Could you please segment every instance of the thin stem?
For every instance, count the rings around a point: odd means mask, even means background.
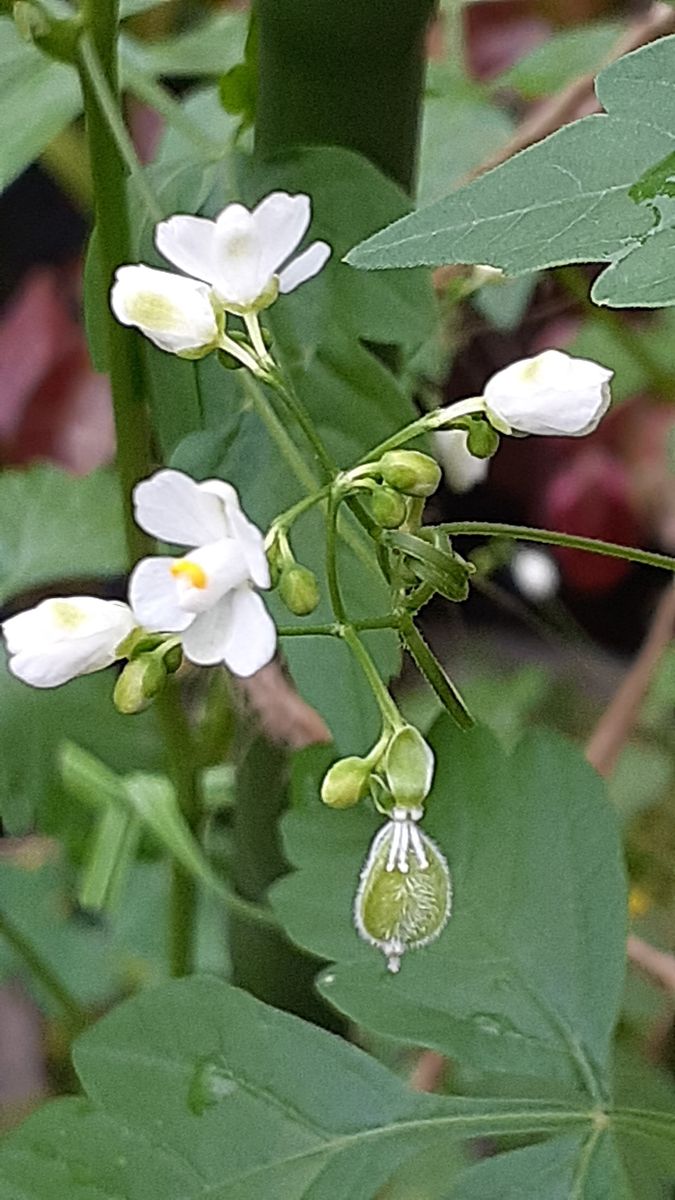
[[[132,64],[127,56],[124,66],[125,80],[131,93],[159,113],[167,123],[188,139],[214,161],[222,158],[226,148],[225,144],[210,137],[198,123],[190,117],[183,107],[166,88]]]
[[[84,100],[87,136],[94,189],[97,247],[103,288],[107,292],[116,268],[130,259],[130,240],[124,163],[86,64],[91,63],[95,48],[96,66],[103,72],[107,95],[117,96],[116,38],[118,15],[118,0],[86,0],[82,15],[91,33],[91,39],[83,39],[79,70]],[[143,401],[143,376],[137,335],[114,320],[111,313],[106,313],[107,351],[117,439],[117,469],[122,497],[126,536],[130,565],[147,552],[153,543],[135,524],[131,502],[131,491],[136,482],[147,472],[150,459],[147,417]]]
[[[337,526],[340,501],[340,495],[334,488],[329,495],[325,534],[326,542],[326,569],[329,593],[331,604],[336,621],[342,624],[346,621],[346,613],[340,588],[337,556],[338,552]]]
[[[293,417],[301,428],[312,448],[316,459],[329,479],[333,479],[337,473],[337,467],[318,433],[310,416],[292,385],[284,380],[277,366],[266,368],[264,380],[280,397]]]
[[[461,729],[467,730],[473,727],[475,723],[464,703],[460,694],[441,666],[417,629],[411,616],[407,615],[401,622],[401,635],[405,645],[423,675],[436,693],[446,709]]]
[[[494,536],[561,546],[618,558],[659,568],[673,572],[675,568],[675,558],[655,552],[647,551],[601,540],[524,526],[500,523],[480,522],[449,522],[432,527],[452,536]]]
[[[176,681],[170,678],[156,706],[167,752],[170,773],[180,809],[191,831],[196,835],[201,815],[201,808],[196,769],[196,754],[192,735]],[[175,977],[189,974],[192,964],[198,893],[196,879],[179,863],[172,858],[170,905],[170,956],[171,972]]]
[[[311,636],[324,636],[343,637],[343,626],[336,623],[326,623],[303,626],[283,626],[277,627],[278,637]],[[400,616],[394,612],[383,616],[349,621],[351,628],[357,632],[387,629],[398,629],[400,624]]]
[[[70,1024],[77,1029],[83,1028],[88,1022],[88,1015],[74,995],[55,973],[30,940],[22,933],[5,912],[0,911],[0,937],[4,937],[7,942],[19,957],[24,961],[34,977],[54,999],[62,1009]]]
[[[398,431],[372,449],[359,460],[359,465],[378,460],[386,452],[401,447],[420,436],[435,430],[452,428],[454,422],[473,415],[479,415],[484,412],[485,403],[482,397],[465,399],[445,408],[434,409]]]
[[[299,516],[310,509],[318,503],[327,498],[331,490],[331,485],[327,484],[322,488],[310,495],[303,498],[276,517],[272,526],[285,530],[289,528]]]
[[[292,471],[304,488],[314,496],[321,485],[291,437],[257,384],[258,383],[246,372],[243,376],[243,386],[261,420],[276,443]]]
[[[85,32],[81,37],[79,47],[81,68],[86,72],[88,81],[96,97],[97,104],[107,123],[109,131],[116,144],[117,150],[137,188],[151,217],[156,222],[162,220],[164,214],[160,204],[137,157],[133,144],[121,117],[114,93],[109,85],[93,39]]]
[[[404,722],[394,701],[382,680],[375,664],[352,625],[347,624],[341,627],[341,635],[357,660],[372,690],[385,722],[394,728],[398,727]]]

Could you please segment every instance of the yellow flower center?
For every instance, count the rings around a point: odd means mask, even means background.
[[[62,629],[77,629],[82,623],[86,621],[86,617],[76,605],[64,600],[55,600],[52,604],[52,616],[55,624]]]
[[[208,586],[208,581],[206,573],[200,565],[188,559],[181,559],[173,563],[170,569],[170,573],[174,578],[179,579],[183,577],[187,579],[193,588],[204,589]]]

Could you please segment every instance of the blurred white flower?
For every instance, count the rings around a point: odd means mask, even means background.
[[[45,599],[35,607],[8,618],[1,627],[9,655],[9,670],[21,680],[35,687],[46,688],[60,685],[78,676],[95,672],[112,664],[118,657],[116,649],[137,624],[127,604],[88,596]]]
[[[504,271],[500,268],[487,264],[479,264],[475,265],[471,273],[471,282],[475,289],[486,285],[490,285],[502,283],[506,278]]]
[[[552,557],[542,550],[528,547],[516,551],[510,563],[512,577],[519,591],[529,600],[535,603],[541,603],[551,598],[558,590],[560,579],[558,568]]]
[[[209,287],[203,283],[162,270],[157,270],[141,264],[121,266],[117,271],[110,298],[113,313],[122,324],[135,326],[162,350],[183,355],[194,356],[207,352],[217,344],[219,332],[217,316],[212,301]]]
[[[593,361],[573,357],[557,350],[547,350],[534,357],[518,361],[493,375],[484,388],[487,415],[499,432],[517,432],[542,435],[581,436],[593,431],[611,403],[610,381],[614,372]]]
[[[468,491],[487,477],[489,466],[489,459],[482,459],[472,455],[467,446],[467,433],[463,430],[451,430],[440,430],[433,435],[433,440],[435,455],[443,470],[446,482],[452,491],[459,493]]]
[[[270,578],[261,532],[243,515],[236,490],[224,481],[210,480],[199,484],[181,472],[163,469],[137,486],[134,492],[136,521],[146,532],[166,542],[193,547],[184,557],[174,558],[168,556],[145,558],[135,568],[130,579],[129,600],[138,619],[148,630],[181,633],[184,653],[194,663],[209,666],[223,661],[234,674],[245,677],[257,671],[274,657],[277,630],[255,588],[269,588]]]

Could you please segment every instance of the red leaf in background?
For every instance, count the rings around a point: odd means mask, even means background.
[[[45,267],[32,270],[6,307],[0,320],[0,461],[9,466],[47,459],[82,474],[110,460],[114,453],[114,435],[108,378],[92,372],[83,331],[75,316],[79,306],[80,273],[79,268]]]
[[[546,40],[552,31],[551,23],[532,12],[532,6],[525,0],[487,0],[483,3],[469,5],[465,10],[465,17],[467,68],[472,77],[482,80],[489,80],[511,66],[527,53]]]
[[[596,445],[582,448],[550,480],[542,498],[543,524],[562,532],[632,545],[640,545],[640,528],[631,504],[626,468],[618,458],[608,450]],[[614,587],[632,567],[624,561],[566,548],[556,548],[555,552],[565,581],[570,586],[584,592],[599,592]]]

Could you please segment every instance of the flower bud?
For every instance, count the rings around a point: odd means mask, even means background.
[[[421,814],[418,810],[394,809],[391,818],[375,836],[361,874],[354,906],[354,919],[357,931],[364,940],[384,952],[390,972],[398,972],[403,951],[423,947],[437,938],[447,923],[451,909],[451,881],[447,862],[438,847],[415,823]]]
[[[367,791],[371,768],[367,760],[353,755],[333,764],[324,777],[321,788],[321,800],[329,807],[340,809],[352,807],[362,799]]]
[[[372,514],[377,524],[384,528],[398,528],[406,518],[406,503],[403,497],[397,492],[385,486],[380,486],[373,492],[370,502]]]
[[[466,438],[466,446],[469,453],[479,460],[485,460],[494,455],[499,447],[499,434],[487,420],[477,416],[469,421]]]
[[[146,654],[128,662],[118,678],[113,693],[113,701],[118,711],[125,715],[132,715],[144,711],[155,697],[162,689],[166,681],[167,673],[162,657],[154,654]]]
[[[610,381],[614,372],[593,361],[573,357],[557,350],[547,350],[534,357],[518,361],[493,375],[483,389],[487,415],[495,428],[505,433],[516,432],[528,434],[563,436],[584,436],[596,428],[611,402]]]
[[[319,589],[316,577],[312,571],[294,561],[282,570],[278,586],[279,595],[286,606],[293,614],[300,616],[306,616],[313,612],[318,606],[320,599]]]
[[[438,464],[429,456],[418,451],[400,450],[392,450],[384,454],[378,465],[384,482],[396,490],[412,496],[425,497],[431,495],[438,487],[441,476],[441,470]]]
[[[408,808],[415,808],[422,804],[429,792],[433,778],[434,766],[434,756],[429,746],[417,729],[411,726],[405,726],[396,732],[389,743],[385,757],[385,773],[388,786],[397,806]]]

